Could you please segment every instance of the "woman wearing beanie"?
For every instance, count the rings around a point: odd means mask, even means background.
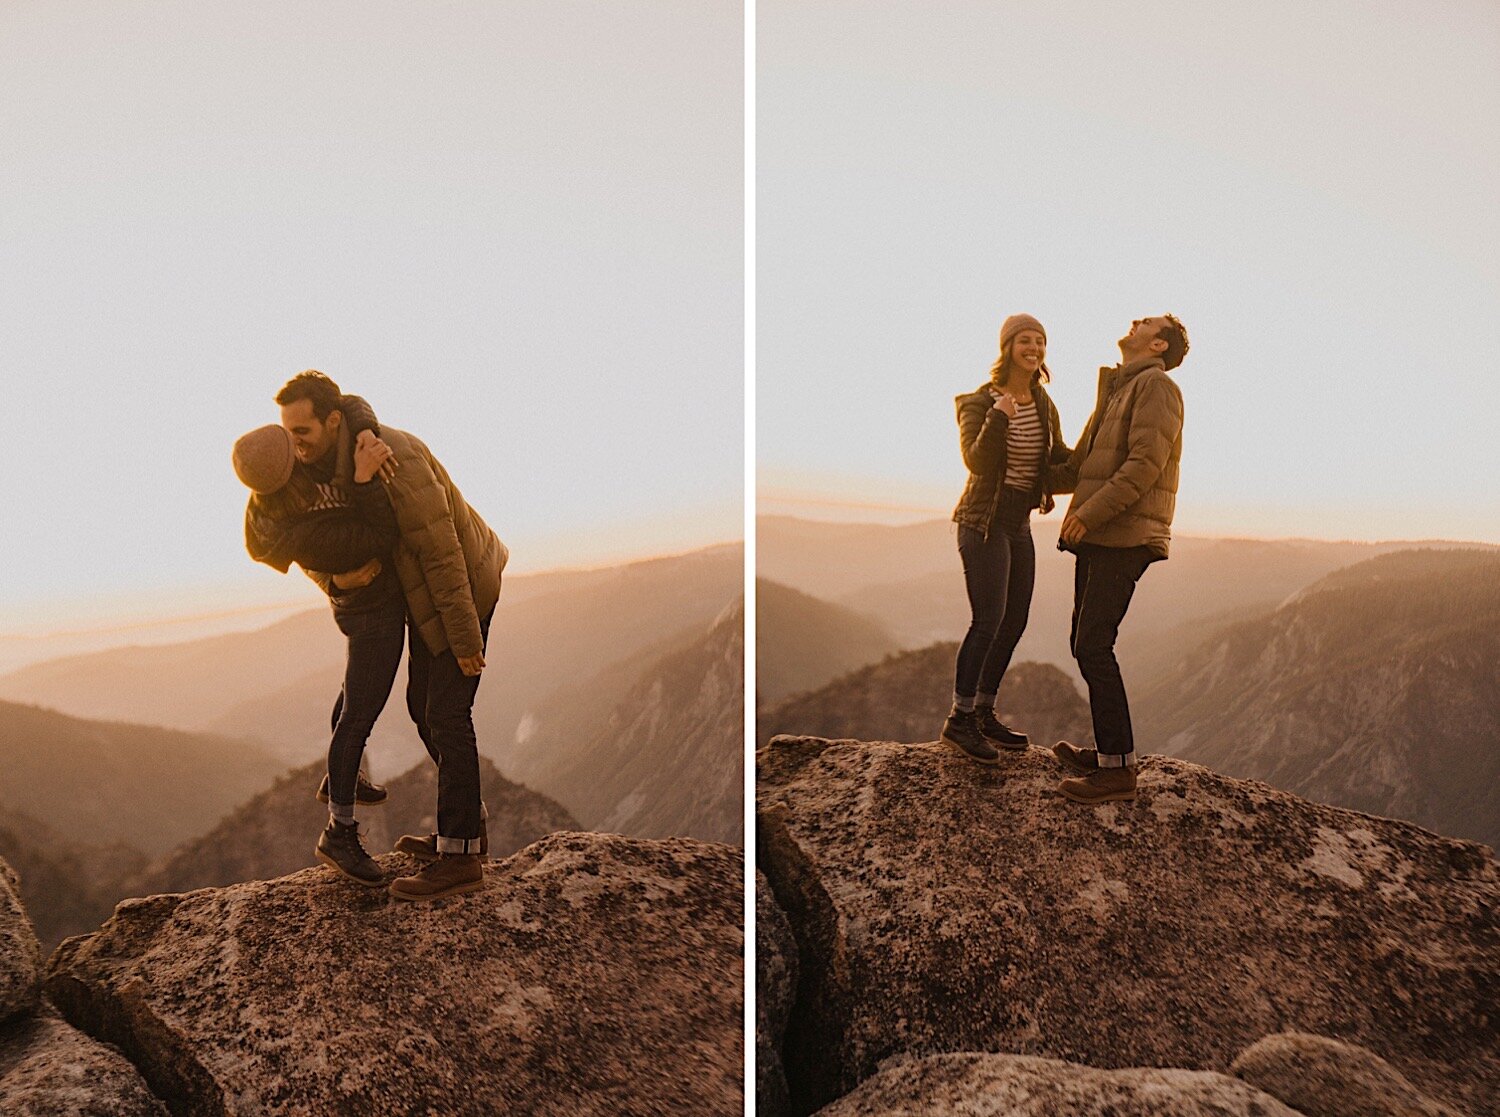
[[[988,381],[972,393],[956,397],[961,453],[970,474],[954,515],[972,620],[957,655],[953,708],[942,729],[941,739],[966,756],[985,765],[999,762],[996,746],[1023,751],[1029,739],[999,721],[995,712],[996,694],[1027,622],[1035,574],[1035,551],[1030,531],[1030,510],[1050,511],[1054,502],[1046,487],[1047,465],[1067,461],[1071,451],[1063,441],[1057,409],[1042,386],[1051,378],[1044,361],[1047,335],[1039,320],[1023,313],[1006,319],[999,332],[999,352]]]
[[[292,438],[282,426],[268,425],[247,433],[236,442],[233,453],[235,472],[251,491],[245,518],[246,546],[252,558],[285,573],[293,562],[312,574],[329,592],[335,620],[349,643],[343,686],[333,712],[328,769],[316,798],[330,804],[330,819],[316,846],[317,857],[357,883],[370,887],[385,887],[383,872],[361,845],[354,815],[355,805],[379,805],[388,793],[366,779],[361,763],[366,740],[387,699],[399,667],[406,636],[406,602],[390,560],[399,537],[396,516],[379,478],[391,453],[381,440],[359,441],[354,453],[354,483],[346,488],[320,482],[307,471],[296,469]],[[365,429],[379,435],[373,413],[360,397],[344,396],[338,401],[352,436]]]

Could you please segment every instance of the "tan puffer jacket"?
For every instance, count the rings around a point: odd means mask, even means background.
[[[413,435],[383,425],[381,437],[391,447],[399,467],[389,487],[401,537],[395,555],[397,570],[407,601],[409,614],[434,655],[450,649],[459,658],[480,654],[483,646],[479,620],[495,608],[500,592],[502,574],[509,551],[464,497],[425,444]]]
[[[1112,547],[1146,546],[1163,559],[1168,555],[1182,448],[1183,402],[1180,389],[1168,375],[1160,358],[1144,358],[1119,367],[1101,368],[1097,404],[1069,462],[1048,473],[1053,492],[1074,491],[1067,515],[1078,517],[1087,530],[1083,542]]]
[[[495,608],[509,551],[464,497],[425,444],[415,436],[382,424],[379,436],[391,447],[397,464],[395,478],[386,485],[401,533],[394,560],[411,619],[434,656],[451,649],[458,658],[476,655],[484,649],[479,619]],[[336,481],[353,482],[353,444],[346,425],[341,434]]]

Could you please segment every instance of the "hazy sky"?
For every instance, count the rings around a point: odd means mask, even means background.
[[[15,0],[0,6],[0,356],[9,422],[0,452],[1,632],[181,608],[225,608],[317,591],[250,563],[242,547],[244,493],[228,463],[238,434],[278,417],[271,396],[292,373],[314,366],[372,401],[383,421],[420,435],[510,547],[516,570],[591,564],[740,537],[743,487],[743,13],[737,4],[682,2],[251,3],[229,0],[136,4]]]
[[[1076,438],[1093,403],[1098,367],[1119,360],[1115,343],[1135,316],[1174,311],[1187,325],[1193,347],[1178,375],[1187,409],[1178,527],[1191,531],[1278,536],[1500,539],[1500,373],[1500,5],[1484,0],[1417,5],[1391,0],[1209,4],[1178,2],[831,3],[824,0],[761,0],[759,5],[757,442],[762,509],[819,515],[815,500],[863,501],[946,515],[963,487],[952,398],[984,381],[1004,316],[1029,311],[1048,327],[1055,396],[1069,442]]]

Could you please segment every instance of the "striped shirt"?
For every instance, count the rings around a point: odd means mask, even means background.
[[[1030,491],[1039,474],[1044,443],[1044,433],[1041,418],[1034,400],[1026,405],[1018,405],[1017,415],[1010,420],[1007,436],[1007,463],[1003,483],[1004,488]]]

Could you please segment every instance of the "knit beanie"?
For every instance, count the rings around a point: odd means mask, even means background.
[[[1001,328],[999,336],[1000,349],[1006,349],[1010,340],[1022,330],[1031,329],[1041,333],[1045,342],[1046,336],[1046,331],[1039,321],[1031,315],[1025,314],[1017,314],[1006,318]]]
[[[294,465],[294,455],[291,436],[282,426],[272,424],[260,427],[240,437],[234,445],[232,457],[235,471],[240,480],[253,492],[264,495],[277,491],[291,479]]]

